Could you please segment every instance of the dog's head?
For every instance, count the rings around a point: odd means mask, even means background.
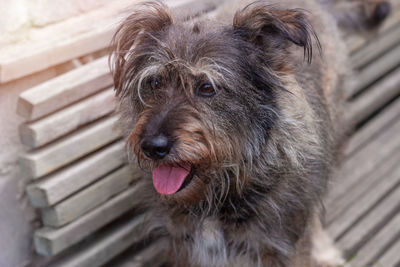
[[[304,13],[299,10],[282,10],[258,3],[248,6],[235,14],[232,25],[216,25],[210,22],[175,22],[167,7],[156,1],[135,6],[135,11],[124,21],[114,37],[112,64],[116,91],[121,103],[129,150],[134,152],[142,168],[152,172],[154,187],[164,198],[185,203],[196,202],[217,194],[225,195],[233,190],[238,191],[248,182],[248,175],[257,157],[263,157],[263,149],[269,137],[269,132],[277,122],[280,112],[277,95],[287,89],[279,77],[290,74],[291,68],[285,57],[290,49],[297,46],[304,48],[305,57],[311,61],[313,31]]]

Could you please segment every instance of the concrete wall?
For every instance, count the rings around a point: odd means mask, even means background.
[[[74,16],[78,16],[92,9],[99,7],[109,1],[105,0],[0,0],[0,45],[1,45],[22,40],[28,36],[26,36],[30,28],[35,27],[42,27],[57,22],[61,21]]]

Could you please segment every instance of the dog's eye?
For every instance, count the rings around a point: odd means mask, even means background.
[[[203,84],[197,88],[196,92],[199,96],[208,97],[214,96],[216,93],[216,92],[213,86],[209,83],[205,83]]]
[[[152,90],[156,90],[160,88],[161,87],[161,83],[155,78],[154,77],[151,81],[150,79],[150,86]]]

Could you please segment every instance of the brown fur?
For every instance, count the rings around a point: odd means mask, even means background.
[[[132,15],[124,21],[114,37],[112,62],[116,92],[121,101],[121,124],[126,134],[128,152],[148,173],[161,164],[191,165],[190,176],[179,191],[171,195],[159,195],[153,188],[151,178],[146,177],[142,197],[153,215],[151,229],[165,229],[171,241],[169,264],[177,266],[332,266],[340,262],[340,256],[330,261],[314,255],[315,236],[323,236],[320,220],[321,200],[337,156],[337,147],[341,135],[340,104],[346,61],[346,52],[331,16],[324,11],[325,7],[312,0],[287,0],[282,4],[285,8],[260,1],[243,8],[243,2],[232,1],[221,7],[214,21],[187,22],[174,20],[167,8],[157,1],[138,5]],[[166,136],[169,145],[167,155],[159,159],[144,153],[143,142],[147,137]],[[242,7],[234,16],[232,7],[241,3]],[[211,93],[201,91],[204,85],[212,88]]]

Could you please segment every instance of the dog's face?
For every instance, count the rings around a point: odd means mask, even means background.
[[[158,2],[141,5],[122,25],[115,37],[114,76],[117,93],[121,100],[127,131],[128,146],[136,155],[141,167],[152,172],[154,188],[164,199],[187,203],[195,203],[216,194],[226,194],[235,189],[240,190],[248,181],[246,174],[253,158],[263,153],[260,149],[267,143],[269,132],[278,120],[280,109],[276,100],[278,91],[286,90],[280,78],[281,75],[290,75],[290,65],[284,58],[291,44],[302,46],[310,57],[312,31],[303,13],[296,11],[283,11],[260,5],[250,6],[236,14],[232,25],[218,26],[207,23],[174,22],[166,7]]]

